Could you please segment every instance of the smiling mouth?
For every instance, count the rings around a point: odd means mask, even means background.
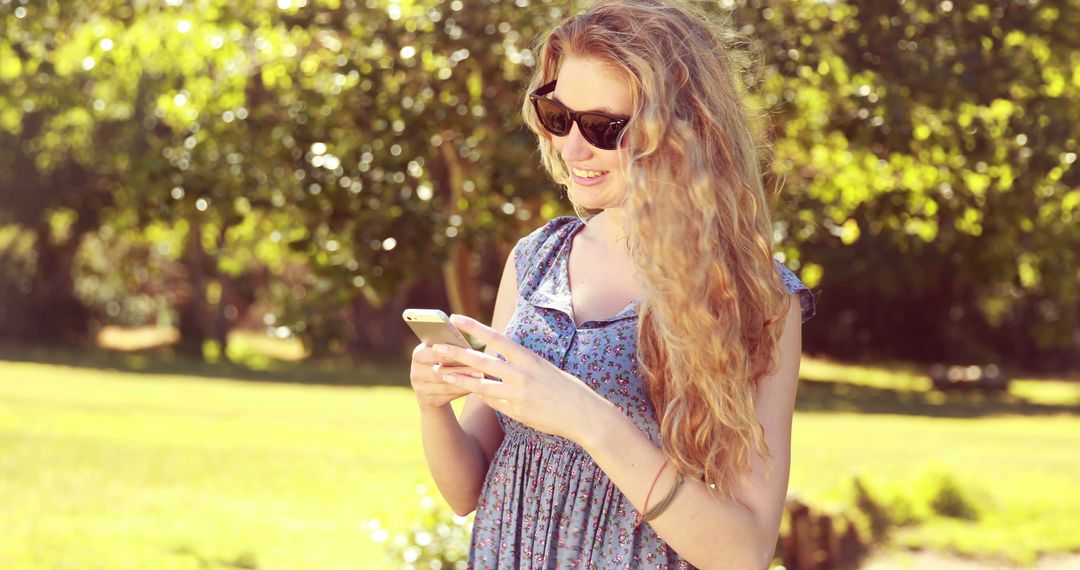
[[[575,175],[582,178],[595,178],[607,174],[608,171],[601,171],[587,170],[575,168],[571,168],[571,172]]]

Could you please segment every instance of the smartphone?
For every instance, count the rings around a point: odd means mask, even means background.
[[[438,309],[427,309],[409,308],[404,311],[402,316],[406,323],[410,327],[420,340],[429,345],[440,344],[446,344],[479,350],[484,350],[484,344],[455,327],[444,312]]]

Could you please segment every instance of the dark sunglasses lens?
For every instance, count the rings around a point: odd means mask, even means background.
[[[621,121],[614,121],[610,118],[598,115],[587,114],[580,114],[580,125],[582,129],[582,134],[587,141],[599,148],[610,150],[616,148],[617,138],[625,123]]]
[[[571,119],[570,114],[548,100],[542,99],[534,99],[538,118],[543,127],[557,136],[564,136],[569,132],[571,125]]]

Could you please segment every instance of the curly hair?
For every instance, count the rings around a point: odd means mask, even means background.
[[[538,64],[527,93],[554,79],[565,56],[597,61],[626,80],[634,106],[631,121],[620,135],[619,146],[627,150],[621,168],[628,187],[625,199],[629,253],[642,284],[645,299],[639,309],[637,357],[660,425],[665,453],[680,472],[702,479],[714,494],[730,498],[738,477],[750,469],[751,452],[772,460],[755,407],[758,384],[778,366],[775,353],[790,300],[772,261],[772,226],[761,167],[770,151],[764,140],[764,114],[752,112],[746,80],[755,71],[746,50],[747,40],[707,12],[689,4],[670,0],[600,0],[583,12],[563,19],[537,44]],[[538,137],[543,166],[558,184],[569,187],[571,177],[526,97],[521,109],[525,123]]]

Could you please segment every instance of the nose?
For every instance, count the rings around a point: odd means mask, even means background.
[[[576,122],[574,122],[569,133],[563,137],[562,145],[559,151],[565,161],[570,162],[584,161],[592,156],[592,147],[583,137]]]

